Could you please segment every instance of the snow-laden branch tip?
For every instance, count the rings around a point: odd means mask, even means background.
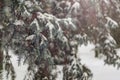
[[[67,27],[71,29],[73,30],[76,30],[77,28],[75,24],[73,23],[72,18],[65,18],[67,19],[63,19],[65,25],[70,27]]]
[[[28,7],[32,7],[33,5],[34,4],[30,1],[25,1],[24,4]]]
[[[30,14],[29,12],[25,6],[23,6],[24,10],[25,10],[22,15],[24,17],[30,17],[31,16],[31,12]]]
[[[34,19],[32,23],[31,22],[30,26],[33,24],[35,24],[38,31],[40,30],[40,27],[38,23],[37,19]]]
[[[107,21],[108,22],[104,25],[107,27],[115,28],[118,27],[118,23],[114,20],[111,18],[107,16],[108,17],[105,17]]]
[[[53,29],[55,28],[53,24],[49,21],[48,22],[45,26],[47,27],[45,28],[48,28],[50,33],[50,37],[52,40],[53,36]]]
[[[34,40],[32,39],[36,36],[34,35],[34,34],[27,37],[26,38],[25,40]]]
[[[109,33],[105,42],[107,44],[111,44],[111,46],[115,46],[117,44],[113,37],[112,37]]]
[[[4,28],[3,25],[0,25],[0,29],[3,29]]]
[[[16,25],[20,25],[23,26],[25,24],[23,20],[17,20],[13,23]]]

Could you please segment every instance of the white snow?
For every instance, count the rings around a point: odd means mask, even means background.
[[[11,56],[11,60],[14,67],[14,69],[16,73],[16,79],[14,80],[23,80],[27,71],[27,69],[28,65],[26,64],[23,65],[23,61],[22,59],[21,64],[22,65],[18,66],[18,60],[17,56],[12,53],[15,53],[11,50],[9,50],[9,55]],[[3,80],[10,80],[10,78],[7,79],[6,76],[6,72],[7,71],[3,70]],[[9,77],[10,77],[10,76],[9,75]]]
[[[56,80],[63,80],[63,71],[62,73],[63,66],[57,66],[56,72],[58,73],[57,76]]]
[[[37,28],[38,32],[40,29],[37,19],[33,19],[35,20],[29,25],[35,24]]]
[[[25,10],[22,15],[24,17],[26,17],[27,15],[27,17],[32,15],[28,12],[28,11],[24,5],[24,10]]]
[[[53,24],[49,21],[48,22],[46,25],[46,28],[47,26],[50,32],[50,37],[52,40],[53,36],[53,29],[55,28]]]
[[[26,36],[26,40],[31,40],[35,37],[34,33],[33,35],[31,35],[27,37]]]
[[[0,25],[0,29],[3,29],[4,28],[3,25]]]
[[[109,45],[114,46],[116,45],[116,42],[113,37],[109,34],[107,36],[107,40],[105,40],[106,45],[107,44],[111,44]]]
[[[117,70],[117,68],[112,66],[104,65],[104,64],[103,60],[101,60],[97,58],[94,57],[94,50],[93,52],[94,45],[93,44],[89,44],[88,46],[81,45],[83,46],[79,47],[79,49],[78,54],[79,52],[78,56],[81,58],[81,62],[87,66],[89,67],[87,68],[90,68],[93,73],[93,80],[120,80],[120,75],[119,77],[120,71],[120,70]],[[120,55],[120,50],[119,49],[117,50]]]
[[[107,0],[105,0],[103,1],[107,4],[109,4],[111,3]]]
[[[109,26],[110,24],[111,26],[110,25],[111,28],[115,28],[118,27],[118,23],[114,20],[109,17],[106,17],[107,20],[106,27],[110,27]]]
[[[73,30],[76,30],[77,29],[75,25],[73,24],[72,19],[73,18],[67,18],[63,19],[64,22],[67,27],[69,24],[70,27],[69,28]]]
[[[67,16],[69,17],[71,13],[77,14],[81,12],[78,11],[80,10],[80,6],[79,2],[75,1],[73,5],[71,5],[71,7],[69,11]]]
[[[14,23],[15,25],[19,25],[23,26],[24,25],[24,21],[20,20],[16,20]]]
[[[32,7],[33,5],[34,4],[30,1],[25,1],[24,4],[28,7]]]
[[[103,60],[101,60],[97,58],[94,57],[94,50],[93,52],[94,45],[89,43],[88,46],[85,46],[83,45],[79,47],[78,55],[81,59],[82,64],[84,64],[89,68],[90,68],[93,73],[93,80],[120,80],[120,75],[119,77],[120,71],[119,69],[118,71],[115,67],[111,66],[105,65],[104,64]],[[27,71],[27,69],[28,65],[22,65],[22,63],[19,67],[17,64],[17,56],[12,53],[14,52],[10,50],[9,52],[12,57],[12,59],[11,57],[12,63],[14,66],[16,74],[17,75],[16,80],[23,80],[24,77]],[[62,80],[63,76],[63,73],[62,72],[63,66],[58,65],[56,71],[58,75],[57,74],[57,79],[55,80]],[[5,74],[5,72],[3,72],[4,76],[3,75],[4,80],[8,80],[4,77],[6,77]],[[120,56],[120,49],[117,49],[117,50]]]

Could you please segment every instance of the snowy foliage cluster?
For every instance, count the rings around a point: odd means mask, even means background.
[[[24,80],[56,80],[57,72],[53,74],[53,69],[54,69],[56,65],[62,65],[64,66],[63,71],[63,80],[91,80],[92,76],[91,72],[86,66],[81,64],[80,61],[79,57],[77,56],[78,48],[81,45],[87,45],[89,41],[95,45],[95,57],[99,57],[99,55],[101,55],[105,56],[105,63],[116,66],[120,67],[120,58],[117,54],[115,50],[116,43],[114,39],[112,38],[110,30],[112,28],[116,28],[120,26],[120,1],[118,0],[11,0],[3,0],[4,5],[0,7],[0,8],[3,7],[3,10],[1,12],[2,18],[0,18],[0,23],[3,27],[1,32],[3,35],[2,42],[3,47],[7,49],[12,48],[19,57],[18,58],[18,63],[20,62],[22,58],[24,59],[24,63],[25,63],[29,64],[28,71],[28,75],[27,73]],[[116,16],[113,15],[116,14]],[[9,56],[9,54],[6,55]]]

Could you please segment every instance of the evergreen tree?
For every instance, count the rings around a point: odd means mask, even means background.
[[[25,80],[55,80],[55,75],[57,74],[52,74],[52,70],[54,69],[56,65],[62,65],[64,66],[63,71],[63,80],[91,80],[92,76],[92,72],[84,65],[81,64],[80,61],[79,57],[77,55],[78,51],[78,47],[82,44],[87,45],[89,41],[95,45],[95,57],[99,57],[99,55],[104,55],[105,57],[105,63],[116,66],[120,67],[120,63],[119,62],[120,58],[117,54],[115,49],[116,47],[116,41],[112,38],[110,29],[114,29],[120,26],[120,20],[119,16],[120,10],[120,1],[118,0],[11,0],[3,0],[4,5],[1,7],[4,7],[1,14],[3,17],[3,19],[1,19],[1,25],[5,26],[1,29],[3,30],[2,34],[3,34],[2,44],[5,49],[12,48],[19,57],[19,61],[23,58],[24,58],[24,62],[29,64],[28,71],[28,75],[27,73],[24,79]],[[117,14],[115,17],[113,15]],[[9,53],[8,55],[5,56],[9,56]]]

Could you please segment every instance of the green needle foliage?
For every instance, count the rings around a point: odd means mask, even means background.
[[[94,0],[90,1],[82,0],[31,0],[3,0],[3,2],[1,1],[0,3],[4,4],[1,9],[1,13],[2,17],[0,23],[3,27],[1,31],[2,36],[1,43],[2,41],[2,46],[7,52],[9,48],[10,48],[14,50],[16,55],[18,55],[18,65],[20,63],[21,59],[24,59],[24,63],[26,63],[29,65],[27,74],[25,76],[24,80],[56,80],[56,79],[58,72],[53,73],[54,70],[57,65],[61,65],[64,66],[63,69],[63,80],[91,80],[92,78],[92,73],[85,65],[81,64],[81,62],[78,56],[78,48],[82,45],[87,45],[89,42],[95,45],[95,57],[98,57],[97,58],[101,55],[105,56],[104,61],[104,62],[109,65],[117,66],[119,69],[120,65],[120,58],[117,53],[115,49],[116,49],[116,45],[119,44],[117,40],[115,36],[114,29],[119,28],[120,22],[119,14],[120,12],[119,7],[120,9],[120,1],[118,0],[108,0],[108,3],[104,0]],[[11,72],[13,78],[15,79],[15,75],[14,68],[11,61],[9,55],[10,57],[9,53],[7,53],[6,57],[6,69],[8,72],[8,76]],[[114,13],[118,15],[114,19]],[[112,37],[111,35],[112,32]]]

